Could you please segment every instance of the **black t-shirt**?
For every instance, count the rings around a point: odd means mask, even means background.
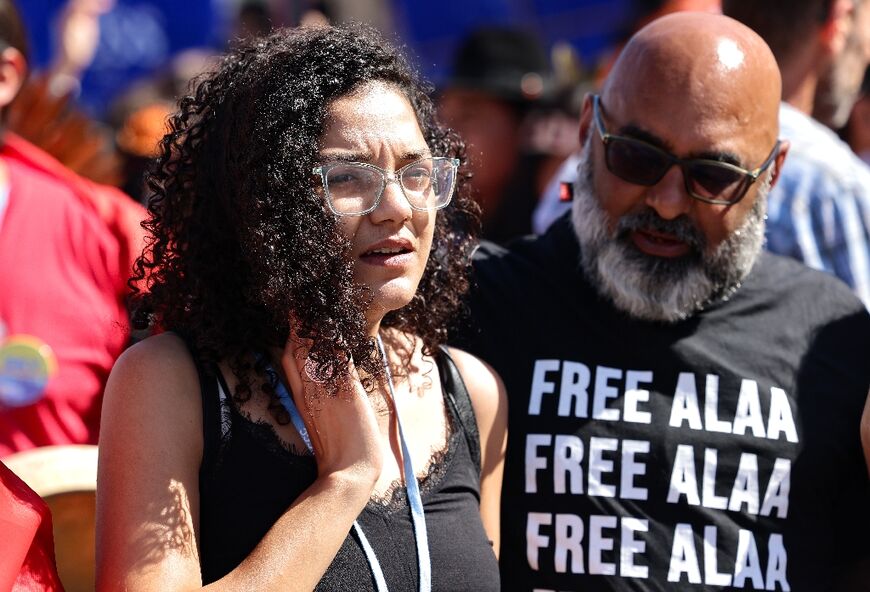
[[[542,237],[515,242],[509,250],[485,244],[475,256],[478,287],[471,308],[478,332],[464,345],[494,366],[505,381],[510,402],[509,436],[502,504],[501,570],[504,589],[513,591],[754,589],[820,592],[834,587],[844,568],[870,556],[870,491],[859,436],[860,417],[870,383],[870,317],[857,299],[839,281],[786,259],[763,253],[738,293],[686,321],[670,325],[632,320],[598,296],[579,270],[579,247],[567,216]]]

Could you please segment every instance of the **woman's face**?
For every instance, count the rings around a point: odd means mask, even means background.
[[[388,312],[405,306],[413,297],[426,266],[432,243],[436,212],[412,210],[398,182],[388,182],[378,205],[372,212],[361,216],[343,216],[339,218],[341,231],[352,243],[352,256],[355,266],[354,279],[372,289],[373,299],[367,315],[370,323],[377,323]],[[389,84],[374,82],[365,84],[353,93],[336,100],[330,105],[319,159],[321,164],[342,161],[367,163],[389,171],[395,171],[421,158],[431,155],[412,107],[404,94]]]

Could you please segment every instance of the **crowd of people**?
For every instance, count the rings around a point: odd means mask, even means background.
[[[46,502],[7,466],[34,449],[87,445],[97,454],[93,586],[98,590],[611,591],[700,590],[865,591],[870,588],[870,189],[870,168],[862,158],[870,42],[870,0],[725,0],[703,10],[656,9],[620,48],[599,84],[560,73],[541,43],[526,31],[491,26],[472,33],[458,50],[450,79],[435,94],[398,48],[369,26],[316,24],[271,30],[262,13],[246,14],[245,35],[206,67],[192,84],[147,85],[128,96],[145,123],[119,118],[118,142],[141,159],[126,187],[142,191],[136,198],[85,177],[12,129],[37,129],[16,100],[29,75],[26,35],[12,0],[0,0],[0,385],[0,522],[8,552],[0,553],[0,590],[62,590]]]

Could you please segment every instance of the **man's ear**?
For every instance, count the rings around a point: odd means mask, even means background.
[[[855,0],[832,0],[828,13],[818,33],[820,43],[830,58],[834,58],[842,53],[845,47],[853,26],[855,17]]]
[[[593,97],[592,93],[587,93],[584,98],[579,121],[579,134],[578,138],[580,147],[584,146],[593,124]]]
[[[22,53],[14,47],[8,47],[0,53],[0,109],[6,108],[14,99],[23,85],[27,75],[27,63]]]
[[[772,165],[774,168],[771,180],[771,187],[775,186],[779,178],[785,161],[790,148],[790,142],[787,140],[781,140],[779,151]]]

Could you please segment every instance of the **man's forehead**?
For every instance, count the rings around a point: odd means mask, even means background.
[[[721,66],[728,68],[739,64],[734,58],[754,56],[761,59],[760,65],[764,67],[771,66],[775,68],[775,58],[767,45],[761,37],[749,28],[736,20],[721,15],[693,12],[678,12],[653,21],[631,37],[622,55],[628,56],[636,53],[669,55],[666,60],[683,55],[705,58],[709,57],[717,58]]]
[[[695,37],[684,44],[671,40],[659,42],[655,39],[635,47],[615,68],[604,89],[602,102],[609,121],[618,127],[635,127],[660,138],[676,153],[701,153],[709,150],[738,152],[751,159],[755,151],[746,145],[759,144],[762,152],[771,147],[778,134],[779,85],[778,73],[770,74],[769,69],[739,43],[728,36],[712,36],[700,44]]]
[[[781,92],[779,71],[775,59],[766,44],[757,34],[738,22],[720,15],[680,13],[656,20],[633,36],[618,59],[606,83],[605,92],[612,86],[636,87],[634,92],[651,91],[663,95],[699,97],[709,104],[721,95],[724,100],[752,101],[778,104]]]
[[[611,87],[657,96],[669,96],[699,98],[706,104],[733,100],[766,99],[768,94],[778,95],[773,99],[778,102],[779,97],[778,76],[775,61],[768,63],[734,38],[713,34],[693,36],[682,40],[657,38],[630,44],[618,61],[607,81],[605,92]]]
[[[631,136],[651,143],[684,158],[713,158],[753,168],[761,153],[766,154],[777,137],[776,122],[765,121],[744,111],[716,103],[706,104],[690,96],[680,95],[662,95],[646,92],[629,92],[621,95],[610,93],[601,103],[608,131],[614,134]]]

